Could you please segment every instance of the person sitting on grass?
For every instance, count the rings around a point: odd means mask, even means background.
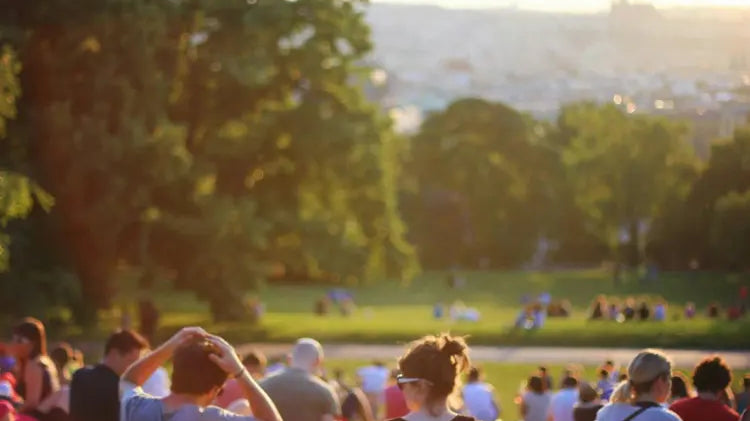
[[[682,373],[674,373],[671,380],[672,381],[671,388],[671,394],[668,402],[670,405],[682,399],[688,398],[692,396],[692,392],[687,381],[685,377]]]
[[[746,374],[743,378],[743,390],[735,395],[738,413],[744,412],[750,405],[750,374]]]
[[[551,394],[545,390],[541,376],[531,376],[528,381],[526,391],[521,397],[519,403],[519,409],[521,417],[525,421],[547,421],[551,402]]]
[[[462,396],[467,414],[474,417],[480,421],[495,421],[500,415],[500,408],[494,397],[494,387],[484,381],[481,369],[477,367],[472,367],[469,372],[468,381],[462,391]]]
[[[721,402],[722,394],[731,383],[731,370],[721,357],[715,356],[704,359],[695,367],[692,378],[697,392],[696,397],[681,400],[671,405],[670,409],[677,413],[684,421],[700,421],[704,420],[721,421],[737,421],[739,417],[738,413]]]
[[[678,415],[662,406],[670,395],[670,381],[672,374],[672,363],[665,354],[656,350],[643,350],[633,359],[628,367],[628,381],[623,383],[616,388],[609,405],[604,406],[598,413],[596,421],[619,421],[636,419],[640,421],[682,421]]]
[[[403,417],[394,419],[394,421],[468,421],[474,418],[459,415],[451,409],[461,406],[454,395],[460,385],[460,376],[469,366],[468,347],[462,338],[444,334],[437,336],[426,336],[412,343],[406,353],[399,359],[398,363],[400,374],[397,379],[397,383],[403,392],[408,406],[411,412]]]
[[[252,378],[240,360],[232,346],[222,339],[196,327],[189,327],[181,330],[166,342],[137,361],[126,370],[120,380],[121,415],[120,421],[248,421],[254,420],[269,421],[281,421],[278,411],[269,398]],[[230,376],[238,380],[255,416],[241,416],[210,405],[221,391],[222,386]],[[155,370],[172,358],[173,368],[170,395],[161,399],[155,398],[142,392],[141,386]]]
[[[611,381],[611,376],[610,372],[603,368],[599,372],[599,379],[597,383],[597,388],[601,394],[601,399],[604,401],[608,401],[614,389],[614,385]]]
[[[600,401],[598,392],[588,382],[584,382],[579,385],[579,400],[576,404],[573,411],[573,417],[574,421],[594,421],[598,412],[603,406]]]

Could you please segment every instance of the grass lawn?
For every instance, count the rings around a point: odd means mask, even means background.
[[[266,310],[261,322],[254,326],[247,323],[212,323],[206,305],[187,292],[175,292],[162,285],[149,293],[162,313],[159,337],[165,337],[184,325],[201,325],[236,342],[287,342],[302,336],[311,336],[327,342],[391,343],[408,341],[427,333],[446,331],[470,335],[472,344],[637,347],[647,346],[728,349],[750,348],[750,317],[738,322],[708,319],[704,316],[706,307],[712,300],[727,305],[737,302],[739,286],[750,285],[750,276],[702,273],[686,274],[663,273],[658,281],[646,284],[633,279],[615,288],[607,271],[598,270],[545,272],[468,272],[460,274],[466,279],[466,287],[452,290],[445,281],[446,273],[426,273],[407,286],[392,282],[382,282],[375,285],[351,288],[358,309],[347,319],[336,312],[324,317],[313,315],[314,302],[329,290],[329,286],[266,286],[252,293],[263,301]],[[598,294],[649,300],[663,297],[670,302],[668,322],[634,322],[622,324],[586,321],[587,307]],[[536,331],[520,331],[512,329],[522,295],[534,295],[547,291],[556,299],[569,299],[574,309],[572,317],[565,319],[550,319],[543,329]],[[440,301],[448,306],[457,300],[482,312],[479,323],[432,319],[432,306]],[[119,310],[103,314],[100,325],[93,331],[84,332],[72,330],[65,333],[84,339],[99,339],[118,324]],[[133,306],[139,293],[123,280],[115,303]],[[682,308],[687,301],[696,302],[700,315],[694,320],[681,319]]]
[[[513,402],[521,386],[531,374],[536,373],[537,365],[489,363],[484,363],[480,365],[486,374],[486,381],[495,386],[497,398],[503,411],[501,418],[505,421],[514,421],[520,419],[517,406]],[[367,361],[343,360],[335,360],[326,363],[326,367],[329,372],[336,368],[343,369],[348,375],[348,382],[355,382],[353,377],[357,368],[367,364]],[[576,371],[580,373],[581,378],[594,384],[596,383],[596,366],[575,366]],[[559,365],[547,365],[548,369],[558,387],[561,374],[566,367]],[[733,385],[735,390],[739,390],[743,373],[735,371]],[[689,379],[692,368],[680,369]]]

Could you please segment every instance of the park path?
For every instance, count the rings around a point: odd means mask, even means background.
[[[486,362],[541,364],[569,364],[598,365],[609,359],[620,365],[626,365],[637,353],[638,349],[538,347],[507,347],[471,346],[471,356],[472,360]],[[337,359],[391,360],[399,356],[405,348],[399,345],[334,344],[324,345],[326,358]],[[692,368],[701,358],[717,353],[721,354],[733,369],[744,370],[750,369],[750,351],[719,351],[675,350],[671,349],[667,351],[677,367]],[[270,356],[287,354],[290,350],[292,345],[276,344],[254,344],[237,347],[241,354],[252,348],[255,348]]]

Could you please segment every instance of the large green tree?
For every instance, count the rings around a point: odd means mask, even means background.
[[[733,236],[725,236],[729,227],[724,221],[729,221],[738,205],[739,195],[750,189],[750,128],[739,128],[730,139],[722,139],[713,143],[709,160],[691,187],[689,195],[683,200],[673,202],[669,212],[665,213],[657,222],[657,229],[652,237],[653,246],[659,257],[665,264],[677,268],[685,268],[692,262],[696,262],[702,268],[728,269],[731,261],[736,268],[735,254],[728,252],[728,245]],[[742,224],[737,226],[737,232],[741,232]],[[723,197],[725,202],[719,207],[719,202]]]
[[[629,115],[613,105],[578,104],[564,109],[561,120],[572,134],[569,144],[565,147],[563,158],[576,202],[587,218],[589,229],[607,244],[614,260],[634,266],[639,264],[643,256],[643,241],[644,228],[665,209],[665,204],[675,197],[685,197],[697,168],[696,158],[686,139],[687,128],[680,124],[662,118],[643,115]]]
[[[22,97],[19,103],[19,117],[10,130],[29,152],[29,163],[58,203],[50,219],[49,238],[81,280],[82,302],[79,319],[91,319],[95,309],[108,306],[114,290],[118,267],[129,266],[141,271],[141,285],[147,288],[155,277],[166,275],[210,300],[215,316],[236,318],[241,292],[269,274],[271,266],[312,279],[360,281],[388,276],[408,278],[418,269],[398,213],[395,180],[399,170],[399,138],[393,136],[389,121],[363,98],[358,76],[367,72],[356,65],[372,46],[359,2],[304,0],[293,2],[246,2],[226,1],[159,2],[139,0],[20,2],[0,0],[4,15],[0,26],[20,52]]]
[[[409,216],[415,243],[419,246],[422,259],[431,267],[449,267],[455,265],[475,266],[483,257],[496,267],[521,264],[531,257],[539,236],[543,234],[542,213],[549,198],[543,187],[550,170],[545,149],[537,145],[533,122],[510,107],[478,99],[467,99],[454,102],[446,110],[429,115],[412,142],[407,169],[415,181],[411,188],[413,192],[408,201]]]

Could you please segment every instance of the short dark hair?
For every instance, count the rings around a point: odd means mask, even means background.
[[[66,366],[73,359],[74,353],[71,345],[65,342],[61,342],[54,347],[50,352],[50,358],[55,364],[58,369]]]
[[[562,383],[562,387],[565,388],[570,388],[577,387],[578,385],[578,381],[576,377],[572,376],[568,376],[563,379]]]
[[[468,377],[468,381],[470,382],[474,382],[479,381],[479,380],[481,376],[481,369],[478,367],[472,367],[469,372]]]
[[[605,369],[601,369],[599,372],[599,376],[602,377],[607,378],[609,376],[609,372]]]
[[[533,392],[537,394],[541,394],[544,393],[544,385],[541,377],[539,376],[531,376],[528,380],[528,388]]]
[[[122,355],[133,351],[134,350],[140,350],[149,348],[149,344],[147,340],[139,334],[132,330],[126,329],[117,331],[108,337],[105,347],[105,355],[110,353],[110,351],[115,350]]]
[[[688,385],[683,377],[680,373],[674,373],[671,379],[671,394],[672,398],[682,398],[689,397]]]
[[[265,355],[261,352],[257,350],[253,350],[246,354],[243,359],[242,362],[244,366],[255,366],[263,368],[267,365],[267,360]]]
[[[213,388],[222,386],[227,381],[228,374],[218,366],[208,357],[212,354],[219,355],[219,350],[210,342],[204,340],[187,343],[177,348],[173,357],[173,367],[171,391],[178,394],[201,395],[210,392]]]
[[[695,368],[693,374],[693,382],[698,392],[708,392],[717,393],[722,391],[731,383],[732,377],[731,370],[723,359],[717,355],[712,357],[708,357],[701,361]]]
[[[539,366],[538,370],[543,373],[546,373],[547,371],[547,367],[545,366]]]

